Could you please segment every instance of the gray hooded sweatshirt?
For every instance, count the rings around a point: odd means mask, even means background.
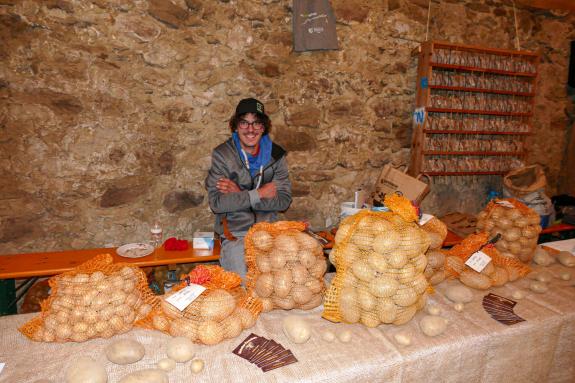
[[[223,231],[222,219],[227,216],[228,228],[235,237],[243,237],[251,226],[255,223],[264,221],[271,222],[277,220],[277,212],[286,210],[292,201],[291,192],[291,185],[288,175],[288,169],[286,159],[286,151],[278,145],[272,143],[272,157],[269,163],[263,167],[263,177],[259,172],[252,178],[249,170],[244,163],[231,137],[230,139],[215,148],[212,154],[212,160],[211,167],[205,180],[205,186],[208,192],[209,204],[216,217],[214,231],[223,237]],[[227,178],[236,183],[242,191],[233,193],[221,193],[215,185],[220,178]],[[271,199],[260,199],[256,187],[273,181],[276,185],[277,195]]]

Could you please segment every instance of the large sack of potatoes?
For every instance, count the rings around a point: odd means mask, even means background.
[[[226,271],[219,266],[211,265],[198,265],[187,275],[183,276],[181,283],[160,299],[160,307],[152,312],[149,319],[141,326],[162,331],[176,337],[185,337],[194,342],[207,345],[217,344],[224,340],[238,337],[244,330],[253,327],[261,311],[261,302],[256,298],[248,296],[246,292],[241,286],[241,279],[239,275]],[[181,311],[168,302],[167,298],[184,288],[193,284],[202,286],[206,288],[195,300]]]
[[[533,210],[529,208],[519,201],[511,199],[496,199],[491,201],[483,211],[479,213],[476,228],[477,232],[486,232],[492,237],[500,233],[502,237],[495,246],[503,256],[514,257],[525,263],[529,263],[533,257],[535,250],[537,246],[538,236],[542,229],[540,225],[540,216]]]
[[[343,220],[338,229],[333,250],[336,275],[325,296],[323,317],[334,322],[361,323],[369,327],[375,327],[383,323],[400,325],[409,321],[419,309],[424,307],[429,284],[423,273],[427,265],[426,252],[430,244],[429,235],[416,224],[417,216],[414,208],[409,201],[398,195],[386,196],[385,205],[392,211],[388,212],[362,211]]]
[[[21,332],[32,340],[46,342],[81,342],[95,338],[109,338],[115,335],[129,331],[137,321],[145,319],[158,301],[148,286],[145,273],[136,266],[125,263],[114,263],[111,254],[101,254],[82,264],[75,269],[50,278],[49,283],[51,290],[50,296],[41,303],[42,313],[20,328]]]
[[[325,288],[324,275],[327,269],[327,260],[323,253],[322,245],[315,239],[304,232],[305,224],[301,222],[280,221],[274,223],[260,222],[251,227],[245,238],[245,257],[248,270],[247,275],[247,286],[250,293],[261,299],[264,313],[277,308],[286,310],[295,309],[309,310],[321,305]]]

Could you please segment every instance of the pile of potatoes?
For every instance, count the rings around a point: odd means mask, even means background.
[[[327,319],[349,323],[361,323],[368,327],[375,327],[382,323],[392,323],[398,325],[406,323],[415,315],[416,311],[424,307],[426,300],[426,291],[429,285],[423,273],[427,264],[426,252],[430,243],[427,233],[412,222],[406,222],[398,215],[391,213],[362,212],[342,220],[336,235],[333,259],[337,270],[335,279],[327,293],[324,316]],[[336,310],[328,303],[334,295]]]
[[[323,278],[327,268],[327,261],[323,253],[323,248],[319,242],[304,232],[296,231],[286,231],[276,235],[264,230],[257,230],[249,232],[245,239],[249,243],[248,247],[256,253],[250,255],[255,257],[255,269],[248,270],[248,275],[251,281],[248,285],[256,296],[262,300],[264,313],[276,308],[287,310],[298,309],[308,310],[321,305],[325,287]]]
[[[488,242],[489,236],[486,232],[473,234],[464,239],[461,243],[448,250],[443,251],[445,271],[448,276],[459,278],[462,283],[474,289],[485,290],[493,286],[502,286],[508,282],[512,282],[526,275],[531,270],[516,258],[505,257],[501,255],[497,248],[491,245],[480,248]],[[492,259],[481,272],[477,272],[464,263],[479,249]]]
[[[486,267],[480,272],[478,272],[467,266],[461,258],[454,256],[446,256],[446,266],[457,273],[458,277],[463,284],[474,289],[485,290],[493,286],[501,286],[509,282],[513,282],[521,277],[521,273],[519,268],[508,265],[495,265],[493,261],[488,263]]]
[[[237,299],[238,294],[232,295],[232,293],[224,289],[209,289],[204,292],[181,312],[164,299],[176,292],[169,293],[161,301],[161,312],[155,312],[152,316],[152,324],[154,328],[167,333],[175,337],[185,337],[194,342],[209,345],[217,344],[224,340],[237,337],[245,329],[253,327],[257,318],[246,306],[251,298],[244,299],[243,304],[238,304]]]
[[[497,248],[503,256],[512,257],[516,258],[526,263],[530,262],[534,254],[537,244],[538,236],[541,231],[540,220],[540,216],[534,211],[525,206],[521,209],[514,207],[507,207],[496,202],[492,202],[477,216],[476,232],[486,232],[492,237],[500,233],[502,237],[496,244]],[[513,205],[520,203],[513,201]]]
[[[137,268],[125,266],[118,271],[108,274],[101,271],[96,271],[92,273],[66,273],[55,277],[56,286],[54,295],[50,297],[48,309],[41,316],[41,325],[32,335],[32,340],[48,342],[64,342],[68,341],[81,342],[97,337],[108,338],[114,335],[128,331],[133,327],[134,322],[147,316],[153,307],[145,302],[143,292],[137,288],[141,278],[145,282],[145,275]]]

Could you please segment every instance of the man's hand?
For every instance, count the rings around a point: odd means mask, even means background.
[[[229,179],[225,178],[222,178],[217,181],[216,186],[218,190],[222,193],[227,194],[225,193],[239,192],[241,191],[237,184]]]
[[[270,182],[270,183],[265,184],[258,189],[258,193],[261,199],[267,198],[268,199],[274,198],[277,194],[277,191],[276,186],[274,182]]]

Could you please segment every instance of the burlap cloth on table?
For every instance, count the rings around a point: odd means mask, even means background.
[[[418,324],[425,312],[419,312],[411,322],[402,326],[384,325],[370,329],[360,325],[334,324],[320,318],[321,306],[309,312],[280,310],[262,314],[254,327],[245,331],[237,338],[212,346],[198,346],[196,356],[206,361],[205,371],[193,378],[188,364],[178,364],[175,370],[169,373],[170,382],[200,381],[211,382],[263,381],[282,382],[434,382],[574,382],[575,375],[575,281],[552,280],[548,294],[534,294],[525,289],[531,281],[527,278],[498,288],[482,291],[475,290],[473,302],[466,304],[464,313],[457,313],[443,294],[448,283],[437,286],[437,292],[429,297],[429,303],[439,305],[443,315],[450,320],[447,331],[438,337],[428,338],[419,331]],[[95,339],[79,344],[33,343],[16,331],[17,327],[31,318],[33,314],[0,317],[0,359],[6,366],[0,376],[1,383],[30,383],[41,378],[49,378],[56,382],[62,382],[66,366],[79,355],[87,355],[104,362],[111,383],[130,371],[152,367],[165,356],[165,343],[169,336],[155,331],[136,329],[111,339],[132,337],[144,343],[147,355],[135,365],[119,366],[106,361],[103,351],[111,340]],[[231,352],[250,332],[275,340],[291,350],[300,362],[265,373]],[[507,327],[490,318],[481,305],[482,297],[490,291],[508,297],[517,286],[527,292],[527,297],[517,302],[515,312],[527,321]],[[281,329],[281,321],[286,315],[304,314],[313,326],[313,336],[307,343],[300,345],[290,344]],[[328,329],[338,332],[349,328],[354,337],[350,343],[322,341],[321,332]],[[392,336],[399,332],[410,334],[413,340],[411,346],[397,346]],[[565,269],[555,264],[550,271]]]

